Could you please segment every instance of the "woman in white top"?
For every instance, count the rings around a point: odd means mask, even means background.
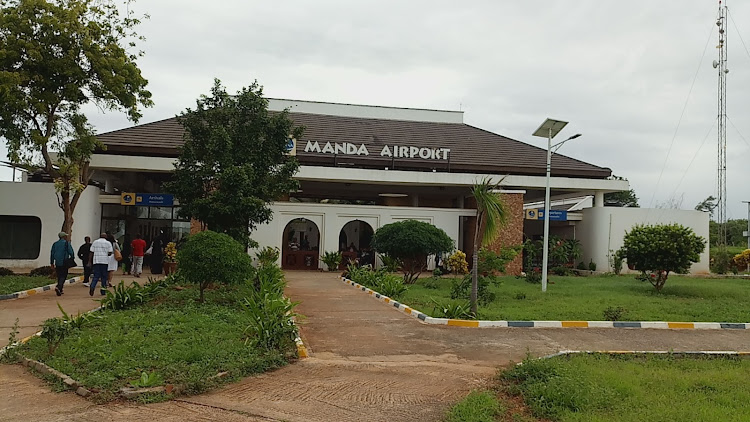
[[[119,266],[119,262],[115,259],[115,253],[109,256],[108,269],[108,286],[112,284],[113,275]],[[114,236],[108,232],[107,239],[112,245],[114,250],[121,251],[118,243]]]

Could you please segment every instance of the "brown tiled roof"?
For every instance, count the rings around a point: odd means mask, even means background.
[[[290,113],[290,118],[297,124],[305,127],[303,138],[297,142],[297,157],[302,164],[328,166],[343,166],[411,170],[514,174],[544,175],[546,166],[546,150],[465,124],[405,121],[335,116],[303,113]],[[176,156],[183,141],[183,130],[174,117],[160,121],[102,134],[97,137],[106,145],[108,154]],[[603,178],[611,175],[611,170],[560,155],[553,155],[552,174],[558,176]],[[394,159],[379,156],[384,145],[414,146],[432,148],[450,148],[449,160]],[[365,144],[371,155],[366,157],[325,154],[304,151],[307,141],[317,141],[322,149],[326,142],[341,143]]]

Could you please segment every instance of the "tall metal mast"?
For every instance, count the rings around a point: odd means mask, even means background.
[[[726,216],[726,76],[729,71],[726,66],[727,62],[727,9],[726,4],[719,0],[719,10],[717,22],[719,36],[717,48],[719,51],[719,60],[713,62],[713,67],[718,69],[718,178],[717,201],[718,245],[725,246],[727,241]]]

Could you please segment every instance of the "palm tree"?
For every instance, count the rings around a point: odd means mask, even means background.
[[[476,202],[477,213],[474,240],[471,297],[470,295],[471,307],[471,312],[476,316],[478,311],[477,306],[478,274],[478,259],[480,247],[488,246],[498,237],[499,231],[507,222],[508,211],[504,200],[498,192],[502,179],[496,183],[491,183],[488,177],[479,182],[472,187],[472,195]]]

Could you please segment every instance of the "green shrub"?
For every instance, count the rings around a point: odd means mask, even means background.
[[[622,250],[615,251],[611,250],[609,252],[609,257],[610,265],[615,275],[619,275],[622,271],[623,261],[625,258],[624,254]]]
[[[733,262],[735,266],[739,269],[748,270],[750,269],[750,249],[747,249],[742,252],[738,254],[733,257]]]
[[[492,422],[496,421],[496,417],[502,412],[503,408],[497,398],[490,392],[475,392],[471,393],[465,398],[451,408],[448,413],[445,420],[447,422]]]
[[[258,251],[255,255],[258,260],[260,266],[265,266],[269,265],[274,264],[278,261],[280,254],[279,248],[275,247],[266,246]]]
[[[429,223],[415,220],[405,220],[384,225],[375,232],[372,239],[372,247],[378,252],[399,259],[402,264],[401,268],[404,275],[404,283],[409,284],[414,283],[426,266],[426,257],[431,254],[447,253],[454,248],[453,240],[441,229]]]
[[[525,277],[524,277],[526,282],[533,284],[540,284],[542,280],[542,276],[541,271],[537,271],[536,269],[532,269],[532,270],[526,272]]]
[[[40,337],[47,341],[48,348],[48,352],[51,356],[54,352],[67,335],[71,328],[59,318],[51,318],[44,321]]]
[[[335,251],[329,251],[324,254],[321,259],[326,266],[328,270],[332,272],[338,270],[342,260],[342,256],[341,252]]]
[[[140,305],[150,300],[163,290],[170,283],[174,280],[171,276],[163,279],[156,279],[149,277],[148,282],[141,286],[134,282],[127,287],[123,280],[110,291],[107,291],[106,296],[100,301],[102,308],[113,310],[121,310]]]
[[[0,276],[7,276],[14,275],[14,272],[11,270],[5,267],[0,267]]]
[[[496,294],[490,291],[490,284],[499,284],[501,281],[491,276],[485,276],[479,275],[477,281],[477,298],[480,303],[485,304],[493,302],[496,298]],[[451,291],[451,299],[470,299],[472,280],[471,274],[467,274],[461,279],[456,278],[452,280]]]
[[[549,272],[559,276],[570,276],[574,275],[574,273],[570,268],[562,266],[560,266],[556,267],[550,268]]]
[[[595,261],[594,263],[591,259],[588,265],[588,269],[591,271],[596,271],[596,267],[597,268]]]
[[[383,269],[387,272],[393,273],[398,271],[401,267],[401,261],[397,258],[392,257],[387,254],[381,254],[380,256],[383,264]]]
[[[466,259],[466,255],[463,251],[457,250],[448,258],[447,263],[448,267],[455,275],[464,274],[468,273],[468,264]]]
[[[478,259],[478,270],[480,274],[499,272],[503,274],[506,270],[506,265],[515,259],[522,248],[522,246],[516,246],[514,247],[507,247],[503,248],[498,252],[485,248],[480,249]]]
[[[587,268],[586,264],[583,261],[579,262],[575,269],[582,270],[587,270]]]
[[[439,289],[440,285],[437,279],[433,277],[434,278],[425,279],[422,284],[423,287],[427,289]]]
[[[435,278],[439,278],[443,274],[440,268],[436,267],[432,272],[432,276]]]
[[[378,278],[377,285],[375,290],[384,295],[394,299],[398,299],[409,289],[403,282],[403,278],[389,274],[383,274]]]
[[[738,273],[738,269],[734,262],[734,255],[727,247],[718,247],[710,251],[710,271],[717,274],[725,274],[729,272]]]
[[[297,314],[293,311],[299,302],[293,302],[283,296],[285,284],[282,272],[277,266],[273,265],[266,268],[261,268],[256,275],[256,288],[243,302],[245,314],[249,317],[249,322],[245,329],[245,333],[248,337],[246,342],[252,347],[285,352],[293,349],[298,332],[293,320]]]
[[[53,269],[49,266],[41,266],[43,267],[38,267],[32,270],[29,274],[31,276],[38,276],[51,277],[55,274],[55,270]]]
[[[204,299],[204,291],[211,283],[237,284],[252,278],[253,272],[252,262],[241,244],[228,235],[209,231],[204,231],[190,236],[177,255],[180,276],[187,282],[199,286],[201,303]]]
[[[603,316],[604,320],[611,321],[619,321],[623,319],[627,313],[627,310],[621,306],[615,307],[608,306],[603,312]]]
[[[659,291],[663,288],[670,272],[687,273],[692,263],[698,262],[700,253],[705,249],[706,239],[694,234],[693,229],[677,224],[650,226],[638,225],[625,235],[622,250],[628,264],[648,278],[649,282]]]
[[[452,300],[454,301],[439,302],[434,299],[431,299],[434,304],[433,309],[433,316],[437,318],[462,319],[473,319],[476,317],[472,314],[469,302],[460,301]]]

